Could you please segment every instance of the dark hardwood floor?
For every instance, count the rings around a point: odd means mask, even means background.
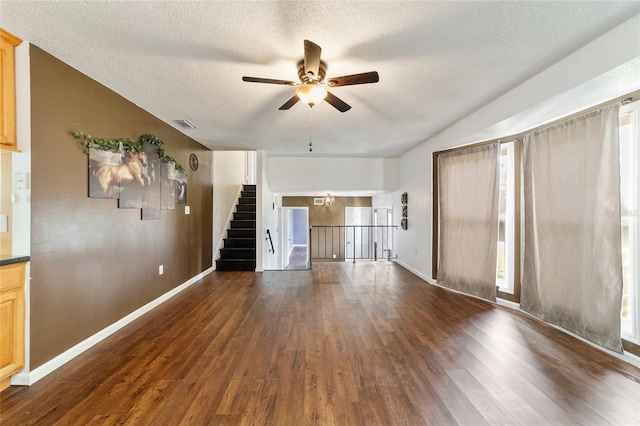
[[[1,393],[0,422],[4,425],[34,425],[141,424],[145,425],[212,424],[324,425],[515,424],[608,424],[625,425],[640,424],[640,370],[526,315],[427,284],[392,262],[370,263],[315,263],[313,271],[252,272],[215,272],[30,387],[11,387]]]

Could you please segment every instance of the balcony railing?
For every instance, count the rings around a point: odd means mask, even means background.
[[[335,260],[339,261],[365,259],[378,260],[395,258],[392,248],[394,231],[399,227],[393,225],[336,225],[332,226],[310,226],[310,255],[311,261]]]

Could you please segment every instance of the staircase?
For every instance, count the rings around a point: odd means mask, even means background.
[[[255,271],[256,265],[256,185],[244,185],[233,218],[227,231],[227,238],[224,239],[224,247],[220,249],[220,258],[216,260],[216,270],[221,271]]]

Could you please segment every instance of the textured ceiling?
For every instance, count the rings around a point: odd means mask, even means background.
[[[541,2],[500,1],[488,2],[349,2],[327,1],[301,2],[119,2],[66,2],[0,1],[0,26],[49,52],[168,123],[175,119],[188,119],[199,128],[183,132],[213,149],[262,149],[270,155],[299,155],[365,157],[394,157],[400,155],[523,82],[633,16],[640,13],[640,2],[589,2],[583,1]],[[322,58],[328,65],[327,77],[378,70],[381,82],[374,84],[334,88],[330,91],[353,107],[343,114],[324,102],[311,109],[301,102],[286,112],[277,109],[295,93],[293,87],[242,82],[242,75],[297,81],[296,63],[302,58],[304,38],[322,46]],[[314,154],[307,152],[310,133],[314,144]]]

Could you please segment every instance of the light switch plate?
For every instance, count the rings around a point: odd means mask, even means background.
[[[190,206],[185,206],[185,215],[189,215],[190,213]]]
[[[16,172],[14,177],[15,179],[15,189],[16,191],[21,190],[28,190],[30,187],[29,183],[30,175],[28,172]]]

